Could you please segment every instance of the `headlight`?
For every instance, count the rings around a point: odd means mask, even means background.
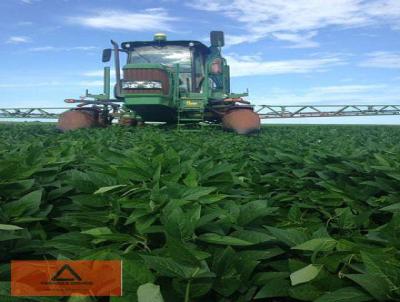
[[[162,89],[162,83],[157,81],[126,81],[122,83],[122,88],[125,89]]]

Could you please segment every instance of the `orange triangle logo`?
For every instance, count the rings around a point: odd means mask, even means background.
[[[54,281],[80,281],[82,280],[78,273],[77,273],[67,264],[66,264],[60,268],[53,276],[51,280]]]

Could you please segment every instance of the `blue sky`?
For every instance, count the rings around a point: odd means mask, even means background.
[[[211,0],[180,1],[170,0],[154,1],[148,0],[0,0],[0,52],[2,59],[0,74],[0,107],[43,106],[64,106],[63,99],[82,95],[87,87],[93,92],[101,91],[101,50],[110,46],[109,41],[150,40],[155,32],[165,32],[169,39],[194,39],[208,43],[209,30],[225,30],[227,46],[222,50],[230,62],[232,73],[232,87],[235,92],[250,91],[250,101],[260,104],[400,104],[400,0]],[[381,118],[369,121],[400,123],[400,117]],[[349,122],[362,120],[362,118],[341,120]]]

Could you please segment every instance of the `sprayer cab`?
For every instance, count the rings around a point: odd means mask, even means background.
[[[198,41],[189,40],[169,41],[164,33],[156,33],[152,41],[129,41],[118,44],[112,40],[113,48],[103,50],[103,62],[109,61],[114,53],[116,81],[115,90],[115,98],[123,100],[125,106],[147,121],[174,122],[178,120],[178,111],[182,104],[182,99],[186,98],[197,99],[192,101],[193,110],[204,111],[209,99],[225,94],[229,94],[229,68],[221,54],[221,49],[224,45],[224,32],[216,31],[210,34],[210,48]],[[120,59],[121,54],[125,55],[126,59],[121,72]],[[192,118],[199,117],[203,114],[192,114]]]
[[[252,131],[259,128],[259,116],[253,112],[253,107],[245,103],[241,97],[248,94],[231,94],[230,89],[230,80],[229,67],[220,50],[224,45],[224,35],[222,31],[212,31],[210,35],[210,47],[198,41],[188,40],[169,41],[164,33],[156,33],[152,41],[129,41],[119,44],[115,41],[111,41],[113,48],[103,50],[102,62],[109,62],[114,55],[115,74],[116,82],[114,92],[114,101],[123,103],[124,116],[133,119],[138,119],[142,121],[173,123],[180,125],[203,122],[222,123],[226,129],[232,129],[232,117],[229,123],[224,123],[224,118],[234,110],[244,110],[251,111],[254,115],[250,114],[257,120],[245,132]],[[233,121],[246,115],[237,112],[234,116]],[[125,60],[121,67],[120,58]]]
[[[197,93],[202,89],[201,85],[206,73],[206,64],[209,56],[212,52],[211,48],[221,48],[224,44],[224,40],[222,31],[219,35],[213,32],[211,36],[212,38],[212,46],[207,48],[203,43],[196,41],[168,41],[166,35],[161,33],[155,34],[153,41],[144,41],[122,42],[120,51],[126,54],[126,64],[123,69],[133,69],[136,67],[145,67],[147,64],[147,69],[155,68],[155,64],[169,69],[172,72],[179,71],[179,86],[182,91]],[[121,90],[137,86],[133,83],[123,83],[125,78],[121,79]],[[161,89],[160,83],[149,83],[148,87]],[[109,58],[108,54],[109,50],[105,50],[105,55]],[[220,50],[212,53],[220,55]]]

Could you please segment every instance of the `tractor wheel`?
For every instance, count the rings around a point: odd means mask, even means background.
[[[223,128],[228,131],[232,131],[241,134],[249,134],[256,133],[260,131],[260,119],[258,114],[254,112],[252,108],[243,106],[243,108],[239,107],[235,107],[231,109],[225,113],[222,119]]]
[[[58,124],[57,128],[63,132],[73,130],[84,128],[90,128],[99,126],[99,113],[94,110],[78,110],[74,109],[64,113],[59,117]]]

